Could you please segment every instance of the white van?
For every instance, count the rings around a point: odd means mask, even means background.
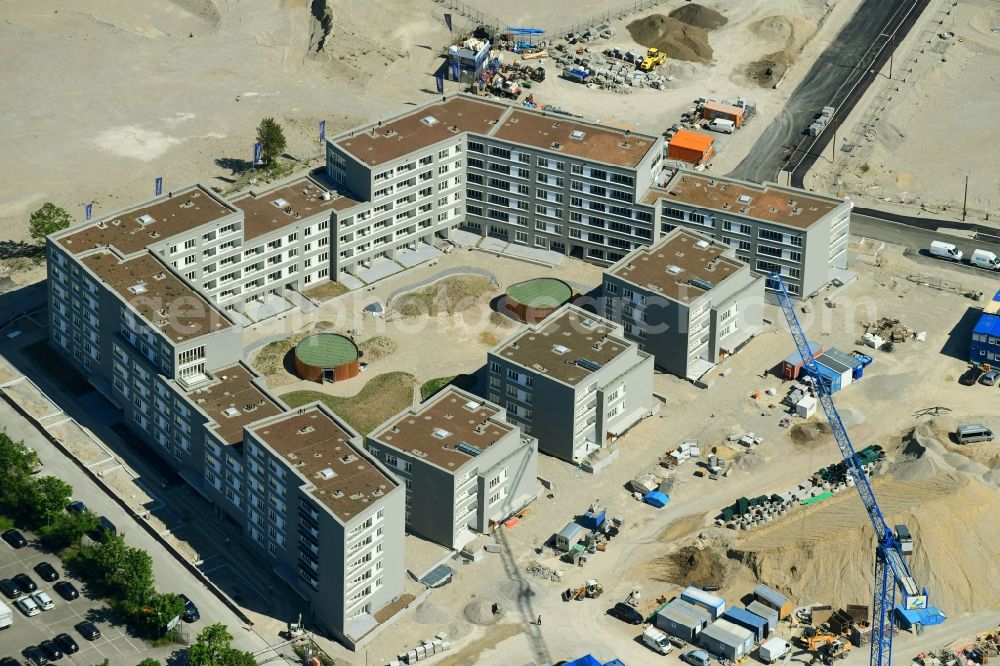
[[[941,258],[958,262],[963,258],[963,253],[953,244],[940,241],[933,241],[930,245],[929,251],[931,255]]]
[[[659,629],[651,626],[645,629],[642,635],[643,643],[656,652],[662,655],[666,655],[672,650],[672,646],[669,641],[667,634]]]
[[[988,251],[979,249],[975,249],[970,258],[971,265],[990,270],[1000,271],[1000,260],[995,253]]]
[[[735,129],[735,123],[731,120],[719,118],[715,118],[707,124],[707,128],[711,130],[723,133],[732,134]]]
[[[958,426],[956,434],[956,439],[959,444],[963,444],[974,443],[984,441],[992,441],[994,437],[993,433],[990,428],[982,424],[963,424]]]

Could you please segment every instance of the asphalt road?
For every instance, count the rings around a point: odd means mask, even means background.
[[[801,176],[826,144],[833,132],[825,132],[819,137],[808,137],[807,128],[824,106],[836,107],[836,117],[843,118],[877,76],[892,47],[902,39],[929,0],[864,0],[859,8],[817,60],[792,94],[781,113],[773,119],[746,157],[729,175],[757,182],[775,181],[788,160],[794,161],[793,185],[797,176]]]

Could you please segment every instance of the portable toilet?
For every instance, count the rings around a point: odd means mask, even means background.
[[[705,608],[709,613],[712,619],[716,621],[726,608],[726,603],[723,598],[712,594],[693,586],[689,586],[681,592],[680,598],[685,601]]]

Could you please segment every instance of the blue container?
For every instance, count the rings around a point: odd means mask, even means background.
[[[603,510],[595,514],[589,511],[583,514],[579,522],[583,527],[591,530],[595,530],[599,529],[606,519],[606,512]]]

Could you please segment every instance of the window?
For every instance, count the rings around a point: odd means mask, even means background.
[[[496,373],[501,373],[502,369],[499,363],[498,363],[494,361],[490,363],[490,371]]]
[[[545,237],[535,236],[535,246],[538,247],[543,248],[547,247],[547,240]]]
[[[526,232],[517,231],[515,234],[515,242],[527,244],[528,242],[528,235]]]
[[[484,151],[484,145],[480,142],[476,142],[470,141],[468,145],[468,149],[472,152],[483,153]]]

